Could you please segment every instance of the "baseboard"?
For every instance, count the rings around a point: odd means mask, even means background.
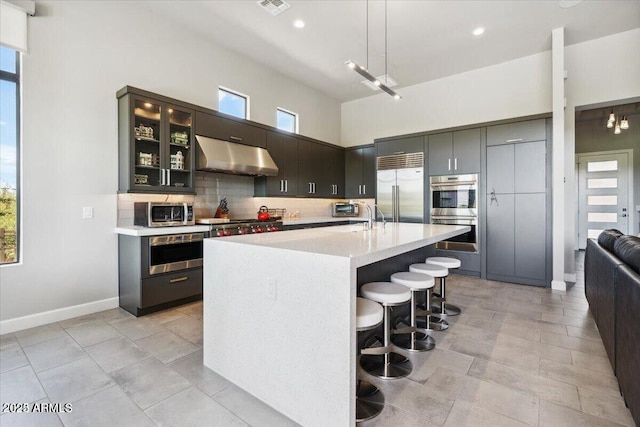
[[[119,297],[114,297],[106,299],[78,305],[53,310],[26,316],[0,321],[0,335],[14,332],[68,319],[114,308],[119,307]]]
[[[551,286],[552,290],[555,290],[566,291],[566,282],[564,281],[554,280],[551,282]]]
[[[577,277],[575,273],[571,274],[565,273],[564,278],[565,282],[568,282],[575,283],[577,279]]]

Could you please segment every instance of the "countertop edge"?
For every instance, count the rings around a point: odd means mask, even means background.
[[[210,225],[195,225],[193,226],[163,227],[159,227],[153,228],[137,226],[121,226],[115,228],[115,232],[119,234],[138,237],[163,235],[199,232],[206,232],[210,230]]]

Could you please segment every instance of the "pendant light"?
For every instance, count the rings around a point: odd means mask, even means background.
[[[629,124],[628,119],[626,115],[622,115],[621,120],[619,116],[614,113],[612,109],[609,115],[607,122],[606,127],[610,129],[613,128],[616,135],[621,133],[621,130],[625,130],[629,129]]]
[[[351,69],[352,69],[369,81],[374,85],[388,94],[398,101],[402,97],[386,85],[388,81],[382,82],[369,73],[368,69],[369,63],[369,55],[368,36],[369,32],[368,28],[369,8],[368,9],[369,2],[367,0],[366,5],[366,44],[367,48],[366,57],[366,68],[361,66],[350,60],[346,61],[345,64]],[[385,49],[384,53],[385,59],[385,80],[387,76],[388,51],[387,50],[387,0],[384,1],[385,10]]]

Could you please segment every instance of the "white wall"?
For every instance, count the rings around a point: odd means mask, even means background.
[[[342,104],[342,143],[345,147],[371,143],[378,138],[485,122],[515,117],[551,112],[551,52],[545,52],[504,63],[467,72],[436,80],[398,89],[404,99],[396,101],[384,93]]]
[[[188,29],[163,20],[153,14],[142,13],[135,2],[95,2],[58,1],[37,3],[37,16],[29,18],[29,52],[23,59],[22,234],[22,264],[0,268],[0,332],[93,311],[117,304],[117,239],[114,233],[117,219],[117,114],[116,91],[127,84],[206,107],[216,108],[218,84],[251,95],[252,119],[274,126],[276,106],[282,106],[301,114],[300,133],[322,140],[339,141],[340,107],[338,102],[267,68],[189,33]],[[94,206],[94,220],[81,220],[82,206]],[[73,310],[66,308],[85,304]]]
[[[479,123],[551,112],[552,108],[551,51],[409,87],[397,89],[404,98],[397,103],[385,93],[342,104],[342,145],[349,146],[371,143],[377,138]],[[566,195],[574,195],[575,183],[573,174],[575,159],[575,128],[574,111],[576,106],[633,98],[640,95],[640,28],[566,47],[565,52],[565,67],[568,72],[565,88],[567,107],[565,111],[565,147]],[[574,247],[575,211],[573,198],[567,196],[565,208],[565,248],[564,253],[565,273],[574,274]]]

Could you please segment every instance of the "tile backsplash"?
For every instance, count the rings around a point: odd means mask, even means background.
[[[274,197],[253,197],[254,189],[254,177],[202,172],[197,172],[195,177],[196,195],[168,195],[118,194],[118,226],[128,226],[133,225],[133,203],[141,201],[165,202],[190,202],[194,204],[194,211],[196,218],[213,217],[220,200],[226,197],[228,205],[230,219],[242,219],[255,218],[260,206],[265,205],[269,208],[286,208],[287,215],[298,210],[300,218],[331,217],[331,203],[345,199],[278,198]],[[361,215],[365,215],[366,209],[361,209]],[[373,205],[374,198],[366,201]]]

